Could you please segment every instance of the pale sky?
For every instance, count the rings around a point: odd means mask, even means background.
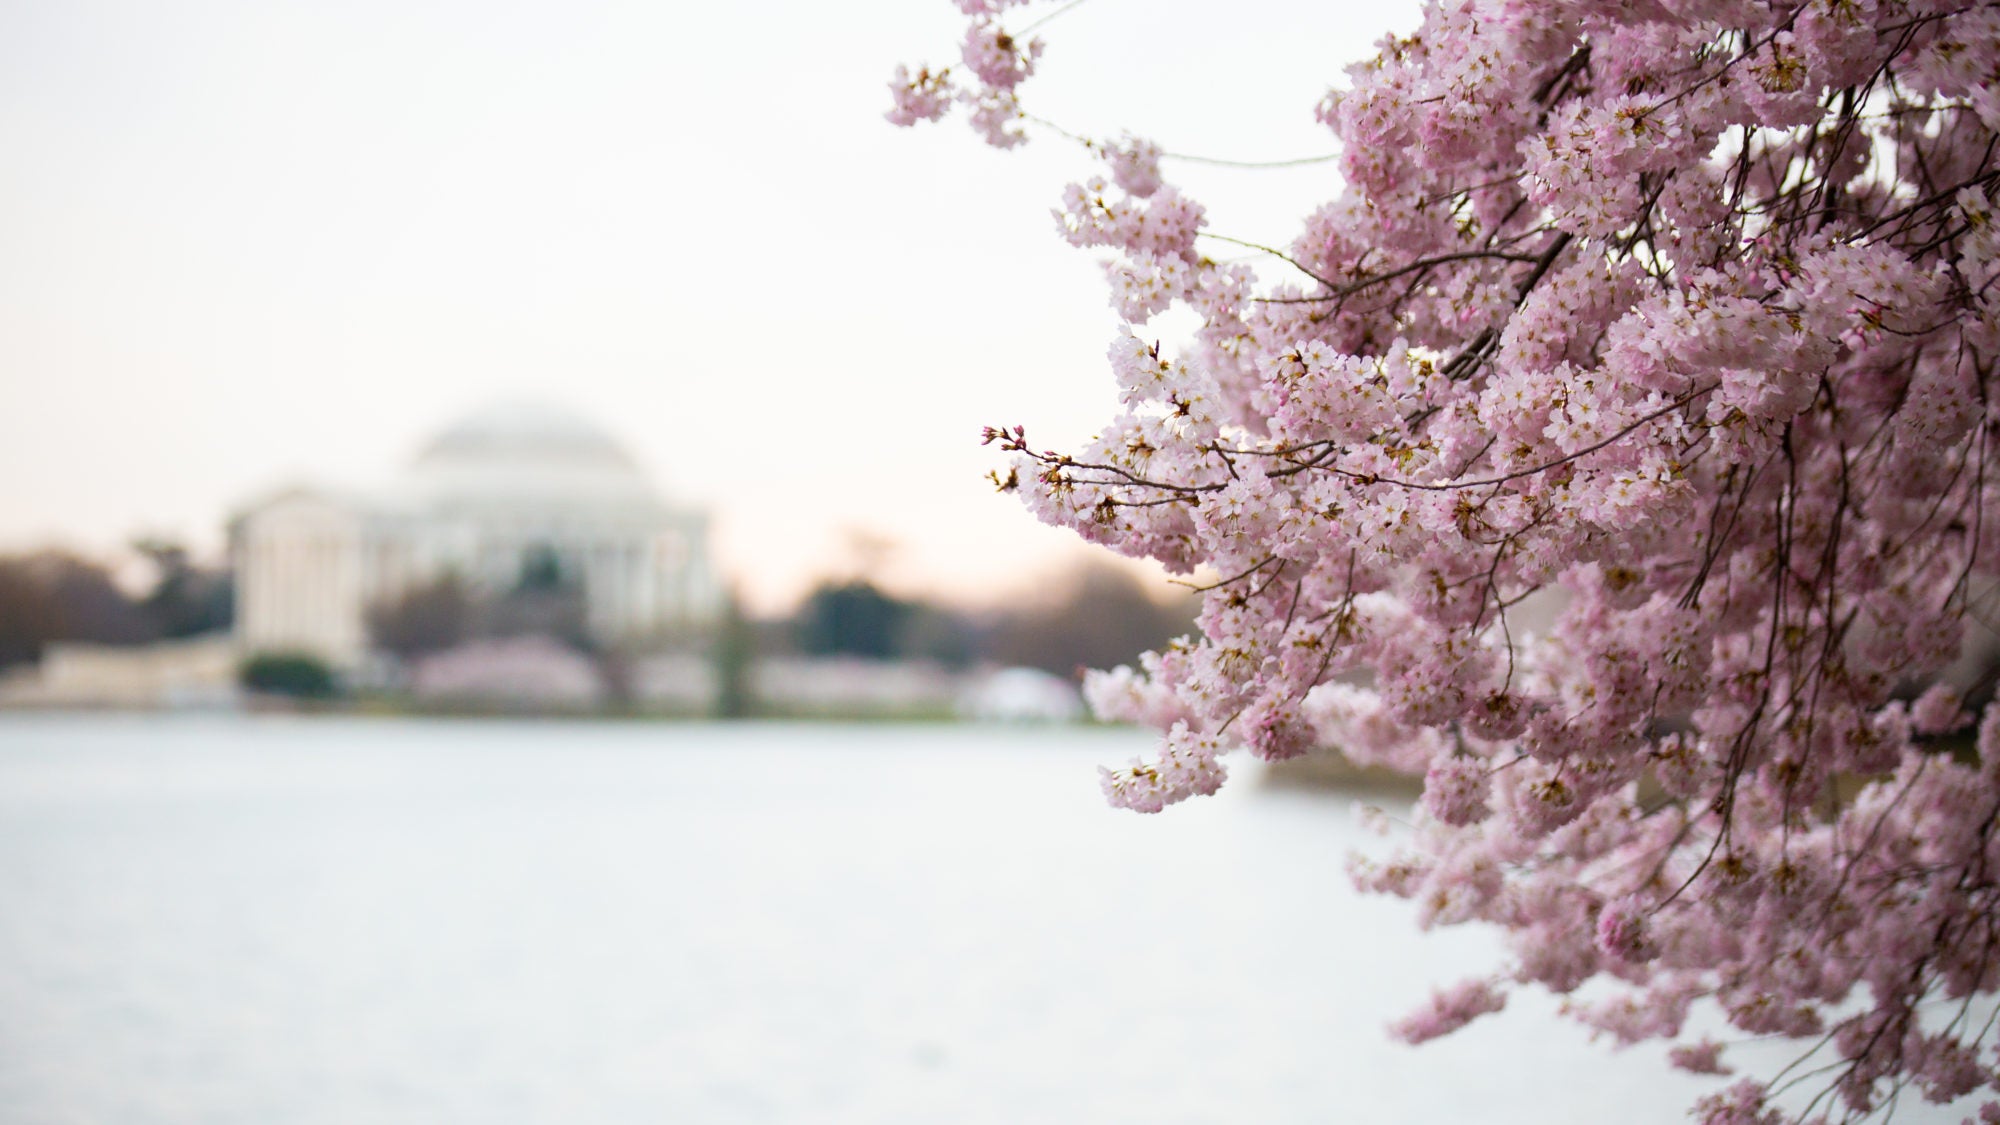
[[[298,481],[362,488],[386,482],[440,426],[494,399],[553,399],[602,424],[626,443],[672,498],[712,511],[718,563],[760,609],[775,609],[845,562],[853,530],[895,541],[883,580],[895,589],[987,603],[1029,587],[1082,550],[981,480],[999,459],[976,441],[981,424],[1027,424],[1038,445],[1072,445],[1109,419],[1114,400],[1102,352],[1117,329],[1093,258],[1060,242],[1049,214],[1064,183],[1097,171],[1080,149],[1049,134],[1010,154],[984,148],[960,122],[905,131],[882,120],[894,63],[955,63],[962,22],[951,0],[705,4],[464,0],[17,0],[0,4],[0,550],[53,542],[102,553],[141,531],[173,534],[214,552],[229,510],[267,488]],[[1415,25],[1415,0],[1366,5],[1270,0],[1089,0],[1047,24],[1041,71],[1024,90],[1030,109],[1079,133],[1150,135],[1170,151],[1265,161],[1332,151],[1313,104],[1382,33]],[[1338,189],[1331,166],[1258,173],[1170,163],[1167,174],[1211,206],[1211,230],[1263,242],[1288,241],[1300,216]],[[1011,17],[1015,27],[1059,5],[1043,2]]]

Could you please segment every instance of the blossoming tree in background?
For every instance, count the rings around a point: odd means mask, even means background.
[[[2000,975],[2000,706],[1973,713],[1945,674],[1995,599],[2000,563],[2000,171],[2000,5],[1930,0],[1460,0],[1430,5],[1416,34],[1386,40],[1318,110],[1341,143],[1339,190],[1272,259],[1277,282],[1206,255],[1203,208],[1161,179],[1159,148],[1141,139],[1089,143],[1107,174],[1067,188],[1057,215],[1064,238],[1103,254],[1113,306],[1134,326],[1181,304],[1201,325],[1178,353],[1127,330],[1108,349],[1124,408],[1081,450],[1039,451],[1019,427],[987,433],[1014,456],[1001,478],[1039,517],[1120,552],[1209,576],[1198,638],[1089,682],[1097,711],[1162,729],[1159,756],[1103,776],[1112,803],[1145,812],[1218,788],[1230,750],[1281,760],[1320,746],[1424,778],[1422,809],[1407,854],[1356,869],[1361,886],[1414,899],[1426,925],[1487,921],[1511,935],[1507,970],[1444,990],[1395,1032],[1420,1042],[1501,1007],[1508,989],[1534,983],[1566,995],[1598,982],[1570,1011],[1621,1042],[1678,1038],[1692,1006],[1710,1001],[1745,1035],[1797,1037],[1812,1050],[1793,1072],[1738,1082],[1697,1107],[1710,1123],[1865,1118],[1913,1097],[1949,1103],[2000,1082],[1992,999]],[[970,21],[959,66],[896,74],[891,120],[906,125],[963,109],[993,145],[1024,139],[1018,92],[1043,50],[1002,22],[1019,0],[957,0]],[[1707,1039],[1674,1045],[1676,1064],[1726,1074],[1726,1051]],[[1515,608],[1537,594],[1561,607],[1545,636],[1527,636]]]

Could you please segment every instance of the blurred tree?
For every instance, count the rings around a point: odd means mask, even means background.
[[[410,589],[397,598],[371,606],[365,616],[372,645],[407,660],[455,647],[471,637],[475,610],[465,585],[456,574],[448,573],[436,581]]]
[[[112,644],[142,643],[156,636],[155,626],[112,580],[105,567],[62,552],[44,551],[28,555],[0,557],[0,667],[37,660],[49,642],[67,640]]]
[[[523,555],[516,589],[521,592],[553,591],[565,588],[570,585],[560,554],[551,545],[539,544],[527,549]]]
[[[1105,668],[1133,662],[1141,652],[1162,647],[1173,638],[1191,632],[1199,600],[1191,596],[1166,605],[1154,600],[1130,570],[1095,562],[1072,573],[1053,598],[1006,613],[994,623],[984,647],[986,657],[999,663],[1035,667],[1068,677],[1081,668]]]
[[[37,660],[47,643],[59,635],[61,628],[61,615],[49,599],[46,586],[24,559],[0,559],[0,667]]]
[[[584,653],[597,651],[588,628],[586,596],[575,566],[569,563],[551,546],[530,547],[524,554],[517,583],[503,594],[479,604],[474,634],[489,637],[546,636]]]
[[[798,614],[796,624],[800,649],[812,655],[848,655],[880,660],[903,655],[901,644],[903,627],[913,612],[913,604],[891,597],[863,579],[820,586],[809,595]]]
[[[897,647],[899,654],[909,658],[930,661],[954,669],[966,668],[980,656],[983,631],[966,614],[925,602],[911,603],[899,634]]]
[[[745,617],[741,604],[733,590],[725,595],[711,654],[716,676],[715,710],[717,717],[725,719],[747,718],[754,712],[755,699],[751,676],[758,646],[755,627]]]
[[[155,569],[154,586],[139,604],[158,637],[180,638],[227,630],[233,624],[234,584],[227,569],[200,567],[193,563],[185,546],[165,538],[146,537],[133,542],[133,548],[149,560]]]

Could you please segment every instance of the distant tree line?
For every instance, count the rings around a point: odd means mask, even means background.
[[[1045,597],[1001,610],[977,612],[890,594],[862,577],[823,582],[787,618],[751,621],[733,613],[723,644],[744,654],[842,656],[873,660],[924,660],[956,668],[983,662],[1038,667],[1066,677],[1081,667],[1104,667],[1127,661],[1193,629],[1194,598],[1161,603],[1127,570],[1091,565],[1053,584]],[[66,641],[134,645],[228,630],[233,622],[233,583],[227,569],[197,565],[179,543],[148,539],[134,545],[150,566],[148,582],[136,592],[120,584],[106,565],[59,549],[0,556],[0,668],[37,660],[49,643]],[[518,584],[498,594],[481,593],[451,574],[369,608],[366,624],[374,647],[410,661],[482,638],[539,634],[595,655],[585,624],[582,590],[555,571],[528,567]]]
[[[1082,569],[1053,584],[1045,597],[1002,610],[978,612],[892,595],[862,577],[827,581],[815,588],[793,614],[778,619],[748,620],[733,606],[708,642],[726,667],[736,667],[759,655],[844,656],[877,661],[922,660],[957,669],[981,663],[1034,666],[1067,677],[1080,668],[1112,666],[1192,631],[1196,598],[1158,602],[1128,570],[1099,565]],[[582,590],[555,577],[541,583],[527,580],[501,593],[479,591],[457,576],[447,575],[370,608],[366,619],[374,647],[411,661],[476,640],[530,634],[552,637],[575,649],[614,662],[620,654],[597,652],[584,629]]]
[[[234,617],[233,585],[228,570],[198,566],[180,544],[149,538],[133,545],[151,564],[151,584],[135,594],[118,585],[108,567],[65,551],[51,550],[0,556],[0,668],[38,660],[49,643],[68,641],[128,645],[194,636],[229,629]]]
[[[842,655],[876,660],[917,659],[958,667],[980,662],[1030,666],[1068,677],[1080,668],[1106,667],[1131,661],[1139,654],[1194,630],[1195,597],[1158,602],[1128,570],[1094,564],[1071,573],[1040,599],[983,614],[890,595],[863,578],[822,584],[811,593],[793,617],[766,630],[765,650],[791,648],[808,655]]]

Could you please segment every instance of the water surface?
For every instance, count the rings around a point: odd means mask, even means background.
[[[1105,808],[1093,770],[1144,750],[1147,736],[1129,731],[782,725],[731,726],[333,719],[329,718],[0,717],[0,1120],[10,1123],[701,1122],[1676,1122],[1704,1083],[1665,1072],[1657,1048],[1612,1054],[1532,997],[1456,1037],[1415,1050],[1387,1042],[1381,1028],[1441,983],[1495,964],[1498,942],[1474,931],[1418,936],[1405,903],[1356,896],[1342,870],[1351,848],[1384,846],[1358,829],[1350,798],[1233,783],[1221,796],[1147,818]]]

